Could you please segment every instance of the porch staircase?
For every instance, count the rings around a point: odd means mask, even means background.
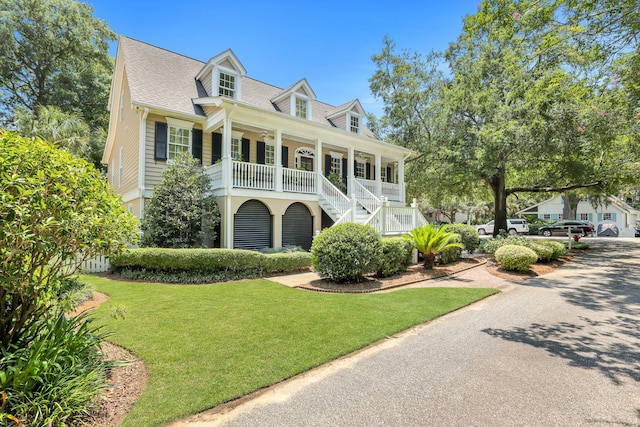
[[[357,181],[353,181],[353,196],[351,200],[321,174],[321,187],[319,204],[329,217],[333,220],[335,225],[345,222],[352,222],[371,225],[384,235],[405,233],[418,226],[428,223],[414,205],[410,207],[390,207]]]

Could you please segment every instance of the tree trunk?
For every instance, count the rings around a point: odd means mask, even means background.
[[[582,200],[581,196],[575,193],[566,192],[561,195],[563,202],[563,219],[576,219],[578,203]]]
[[[433,269],[435,263],[436,255],[435,253],[423,253],[423,257],[424,261],[423,265],[425,269]]]
[[[507,226],[507,205],[506,201],[507,195],[505,181],[506,183],[506,174],[504,168],[499,168],[494,175],[489,178],[488,181],[492,189],[494,200],[494,228],[493,235],[494,237],[498,235],[500,230],[508,231]]]

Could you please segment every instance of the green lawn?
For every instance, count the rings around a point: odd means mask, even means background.
[[[264,280],[243,281],[208,285],[163,285],[114,281],[94,276],[82,276],[82,280],[112,297],[94,312],[95,322],[116,333],[110,337],[112,341],[129,349],[143,359],[148,371],[148,383],[143,393],[126,418],[124,426],[159,425],[212,407],[290,377],[366,346],[393,334],[451,311],[497,292],[492,289],[438,288],[410,289],[384,294],[325,294],[293,289]],[[114,308],[126,309],[125,318],[116,320],[110,315]]]

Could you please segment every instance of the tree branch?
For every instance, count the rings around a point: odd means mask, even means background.
[[[561,192],[575,189],[584,188],[588,188],[597,187],[602,185],[601,181],[585,184],[574,184],[562,187],[519,187],[507,188],[506,191],[507,195],[519,192],[548,193],[553,192]]]

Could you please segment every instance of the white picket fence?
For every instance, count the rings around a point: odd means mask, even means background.
[[[95,258],[86,260],[82,263],[81,267],[81,271],[88,273],[99,273],[108,271],[110,269],[110,265],[109,258],[104,256],[100,256]]]

